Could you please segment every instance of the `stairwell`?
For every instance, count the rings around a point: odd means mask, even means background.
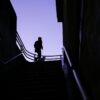
[[[24,60],[23,56],[19,56],[19,57],[12,62],[11,62],[6,65],[0,64],[0,84],[1,82],[0,89],[1,93],[0,100],[8,100],[6,99],[15,100],[40,100],[44,99],[45,100],[52,99],[69,100],[82,100],[80,92],[77,86],[72,74],[71,73],[69,69],[66,69],[66,71],[68,73],[64,73],[64,68],[62,68],[60,59],[59,61],[51,61],[39,62],[35,62],[31,63]],[[66,66],[64,67],[66,68]]]
[[[21,73],[16,76],[16,91],[17,97],[15,97],[19,100],[23,100],[23,99],[27,100],[38,99],[36,100],[45,99],[56,99],[61,98],[62,100],[65,99],[66,95],[65,93],[66,90],[64,77],[61,69],[61,65],[60,61],[55,61],[51,62],[38,62],[27,64],[26,68],[25,66]]]
[[[21,58],[20,59],[16,67],[12,69],[10,73],[9,74],[9,87],[8,91],[9,98],[13,100],[38,100],[45,99],[43,100],[54,99],[58,99],[65,100],[67,97],[66,88],[66,84],[64,74],[61,67],[61,61],[54,61],[38,62],[30,63],[26,61]]]

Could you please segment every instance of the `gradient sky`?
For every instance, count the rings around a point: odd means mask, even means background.
[[[34,53],[34,42],[37,40],[38,36],[41,36],[43,40],[43,46],[44,48],[42,52],[43,55],[57,55],[62,54],[62,23],[58,23],[57,21],[56,12],[56,7],[55,0],[11,0],[13,6],[16,12],[17,16],[17,30],[19,33],[21,37],[23,42],[24,42],[25,46],[27,49],[29,51]]]

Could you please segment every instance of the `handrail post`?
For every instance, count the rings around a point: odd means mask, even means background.
[[[22,54],[23,52],[23,45],[21,45],[20,47]]]
[[[62,64],[63,67],[64,65],[64,48],[62,48],[62,58],[61,56],[62,60],[61,58]]]

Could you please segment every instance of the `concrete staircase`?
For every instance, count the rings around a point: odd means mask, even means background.
[[[45,99],[43,100],[54,99],[58,99],[65,100],[67,98],[66,85],[65,81],[64,74],[61,67],[61,62],[59,61],[42,62],[41,62],[29,63],[24,61],[23,65],[20,66],[16,68],[15,73],[16,73],[15,84],[13,87],[16,88],[12,90],[16,93],[13,95],[15,95],[13,99],[16,98],[16,100],[40,100]]]
[[[9,63],[6,65],[0,64],[0,84],[1,82],[0,89],[1,93],[0,100],[8,100],[6,99],[15,100],[45,100],[52,99],[69,100],[83,100],[81,97],[80,93],[73,77],[70,71],[71,70],[67,70],[68,72],[66,75],[66,79],[64,73],[61,66],[61,61],[54,61],[42,62],[38,62],[30,63],[24,60],[23,56],[21,56],[15,60],[14,61]]]

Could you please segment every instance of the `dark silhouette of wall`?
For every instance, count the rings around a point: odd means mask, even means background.
[[[16,55],[16,15],[14,10],[11,4],[10,0],[0,0],[0,59],[4,61],[6,61]]]
[[[89,0],[85,0],[84,5],[84,14],[82,30],[82,36],[81,53],[81,59],[80,63],[81,69],[80,69],[86,81],[86,82],[91,89],[93,95],[95,100],[99,100],[100,98],[100,77],[99,79],[100,73],[99,67],[100,65],[100,60],[99,62],[100,56],[100,34],[99,36],[100,32],[100,1],[98,0],[92,1],[90,2]]]
[[[58,22],[62,22],[63,20],[63,0],[56,0],[56,8],[57,16],[60,16],[57,18]]]
[[[60,11],[63,11],[63,18],[62,20],[57,20],[63,22],[63,43],[66,48],[68,52],[72,62],[75,68],[78,72],[82,83],[87,89],[88,93],[89,91],[90,96],[93,96],[94,100],[99,100],[100,98],[100,77],[99,79],[100,73],[99,67],[100,65],[100,60],[99,62],[100,56],[100,1],[98,0],[91,1],[89,0],[83,0],[83,18],[82,23],[80,23],[81,13],[81,9],[82,5],[81,4],[82,0],[61,0],[57,0],[60,2],[57,5],[57,9],[60,14],[62,14]],[[80,25],[82,25],[81,31],[81,43],[80,40],[79,39]],[[61,15],[59,17],[59,14],[57,14],[58,19],[61,19]],[[59,6],[60,4],[62,5],[62,1],[63,1],[63,7]],[[80,42],[81,44],[79,47]],[[60,9],[62,9],[62,10],[58,10]],[[79,50],[80,48],[80,52]],[[59,7],[59,9],[58,8]]]
[[[81,4],[80,0],[77,1],[79,1],[78,3],[76,2],[77,0],[65,0],[67,1],[63,0],[56,0],[57,2],[58,7],[57,5],[57,11],[58,21],[63,21],[63,34],[64,32],[63,37],[63,43],[64,45],[67,49],[70,56],[72,63],[73,61],[74,66],[77,66],[78,65],[79,53],[79,47],[78,49],[79,45],[79,34],[80,26],[79,28],[80,22],[80,7],[81,9],[80,2]],[[61,15],[62,14],[63,14],[63,20]],[[62,5],[64,6],[59,6]],[[62,10],[58,10],[61,9],[62,9]],[[61,12],[62,11],[63,11],[63,13]]]

